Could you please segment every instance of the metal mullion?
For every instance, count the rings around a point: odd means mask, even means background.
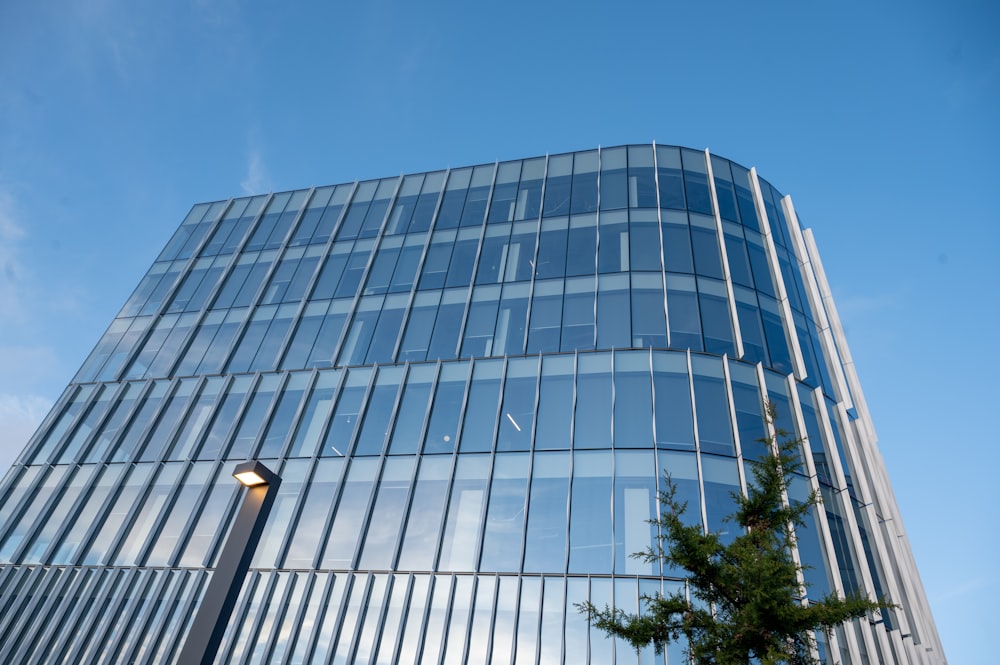
[[[303,394],[292,418],[291,424],[286,435],[283,443],[277,456],[282,458],[286,457],[298,431],[302,427],[301,419],[307,407],[314,387],[318,379],[319,374],[317,368],[312,368],[303,391]],[[285,383],[287,385],[291,380],[291,370],[278,370],[289,375]]]
[[[546,153],[542,177],[542,184],[539,202],[539,211],[536,221],[535,244],[531,264],[532,270],[527,297],[527,302],[524,335],[522,341],[522,347],[526,352],[530,329],[530,321],[533,304],[534,288],[537,275],[538,255],[540,247],[541,227],[544,211],[544,198],[547,180],[549,157]],[[517,189],[520,191],[520,175]],[[564,273],[563,279],[564,285],[566,277]],[[567,235],[568,233],[568,217],[567,219]],[[523,173],[523,159],[522,161],[522,175]],[[501,290],[501,302],[503,293]],[[506,280],[502,283],[506,285]]]
[[[385,588],[383,592],[383,598],[379,604],[379,620],[376,624],[376,634],[373,639],[372,644],[373,652],[378,644],[378,634],[380,633],[381,621],[384,616],[387,605],[391,597],[392,579],[392,573],[381,573],[377,574],[369,572],[368,576],[369,580],[365,592],[363,605],[359,608],[358,617],[348,649],[348,662],[354,663],[365,626],[367,613],[377,581],[378,575],[384,575],[386,579]]]
[[[101,384],[71,384],[64,392],[63,399],[58,403],[58,407],[50,410],[48,417],[41,427],[37,430],[27,446],[21,452],[16,462],[26,465],[34,465],[53,464],[48,460],[57,458],[66,442],[78,426],[84,410],[83,405],[80,412],[73,416],[66,428],[53,445],[47,459],[35,459],[45,446],[51,433],[51,426],[59,422],[62,417],[66,415],[66,410],[80,394],[86,392],[83,404],[89,404],[95,388]],[[30,450],[31,462],[26,461]]]
[[[174,570],[166,569],[168,579],[163,590],[157,597],[160,601],[153,611],[152,622],[146,622],[149,628],[133,647],[134,657],[128,662],[137,662],[152,663],[165,636],[166,629],[181,598],[186,595],[192,598],[192,602],[200,600],[200,591],[201,581],[207,578],[207,572],[202,571]],[[189,590],[185,577],[194,579]],[[173,639],[177,640],[182,635],[187,635],[185,630]],[[193,609],[189,616],[194,617]]]
[[[170,405],[180,387],[181,381],[177,379],[162,378],[158,379],[148,379],[154,386],[156,381],[168,381],[168,386],[149,422],[142,431],[138,439],[138,445],[132,454],[134,461],[139,462],[152,434],[160,426],[160,420]],[[170,430],[167,437],[167,450],[169,450],[169,444],[176,435],[182,419],[178,417],[178,421],[169,426]],[[153,460],[148,460],[162,462],[166,453],[162,453]],[[188,405],[184,411],[185,415],[193,405]],[[190,395],[187,401],[191,401]]]
[[[663,303],[665,318],[665,327],[667,346],[671,348],[669,306],[667,300],[666,269],[664,255],[664,243],[663,232],[662,211],[660,195],[660,188],[658,174],[658,163],[656,145],[656,141],[652,141],[654,183],[656,195],[657,229],[660,242],[661,282],[663,293]]]
[[[408,585],[407,578],[400,582],[396,579],[399,574],[392,572],[384,573],[387,577],[384,599],[381,604],[375,631],[372,641],[372,652],[370,662],[375,662],[378,652],[381,648],[381,640],[384,630],[386,618],[391,604],[393,592],[398,584]],[[406,592],[406,588],[404,588],[404,593]]]
[[[412,597],[415,577],[413,573],[397,573],[392,576],[399,575],[404,578],[401,583],[405,585],[400,613],[400,624],[393,644],[391,648],[390,658],[390,662],[395,663],[399,661],[399,653],[406,628],[406,618]],[[379,644],[379,650],[380,652],[383,644]],[[380,632],[380,640],[382,635]]]
[[[449,624],[453,609],[455,592],[457,587],[457,581],[458,575],[454,572],[442,574],[449,576],[446,583],[448,586],[446,604],[442,611],[443,611],[442,629],[439,638],[437,663],[439,663],[443,660],[448,642]],[[433,601],[437,585],[436,580],[429,592],[428,601],[429,599],[425,620],[424,633],[426,633],[426,621],[430,616],[434,608]],[[423,655],[422,649],[425,644],[421,644],[421,656]],[[438,573],[435,577],[443,573]]]
[[[427,573],[428,583],[426,593],[426,600],[424,609],[419,618],[419,629],[418,636],[416,640],[414,661],[418,662],[418,657],[422,657],[424,644],[426,637],[427,622],[432,610],[434,592],[438,582],[437,577],[445,575],[453,575],[453,573],[436,573],[431,572]],[[406,614],[408,619],[413,619],[408,612]],[[411,601],[412,599],[412,587],[415,586],[411,584]],[[406,628],[410,622],[408,620]]]
[[[602,155],[600,146],[598,146],[597,185],[597,203],[595,213],[595,232],[596,238],[594,262],[594,270],[593,299],[592,310],[594,323],[592,333],[592,341],[594,349],[597,350],[597,309],[598,291],[600,271],[599,266],[599,258],[601,230],[601,212],[600,208],[601,198],[601,173]],[[628,211],[626,207],[626,228],[628,228]],[[631,296],[630,298],[629,317],[631,318]],[[613,425],[613,409],[612,412],[612,437],[614,432]],[[626,157],[626,174],[627,172],[627,155]],[[574,167],[576,154],[574,152]],[[630,276],[631,270],[626,273]],[[572,198],[571,200],[571,212],[572,210]]]
[[[803,231],[803,238],[812,269],[809,274],[815,282],[821,305],[817,310],[823,314],[826,327],[819,332],[824,354],[831,372],[831,379],[837,400],[846,403],[848,408],[853,407],[851,392],[852,388],[847,376],[846,366],[854,364],[850,353],[839,316],[818,250],[811,230],[807,229]]]
[[[66,619],[67,615],[72,615],[77,606],[72,602],[98,573],[90,569],[75,569],[77,574],[63,596],[65,600],[50,611],[50,614],[43,623],[43,629],[37,633],[30,651],[24,652],[24,647],[22,647],[18,662],[34,665],[44,661],[51,648],[53,640],[58,639],[59,631],[65,629],[69,625]]]
[[[304,506],[306,502],[312,494],[312,484],[318,469],[318,458],[310,458],[302,460],[308,465],[303,482],[303,488],[296,497],[292,515],[287,526],[286,534],[282,539],[275,557],[277,568],[285,568],[285,558],[301,519]],[[286,466],[290,460],[283,457],[283,460]]]
[[[152,489],[164,471],[165,467],[164,463],[150,462],[144,462],[140,464],[151,464],[155,466],[137,494],[135,501],[124,517],[117,533],[111,538],[109,546],[99,563],[103,565],[112,565],[124,543],[127,536],[134,525],[135,519],[141,511],[149,497]],[[132,468],[137,468],[140,463],[135,463]]]
[[[247,626],[247,617],[254,602],[259,588],[261,595],[261,605],[263,605],[267,590],[274,580],[262,580],[266,574],[258,570],[251,572],[241,586],[238,603],[233,609],[225,634],[219,645],[216,660],[225,663],[232,663],[234,658],[234,652],[238,645],[243,632],[253,630],[255,622],[251,622]],[[250,640],[250,635],[247,635],[247,645]]]
[[[152,320],[151,324],[142,334],[133,346],[131,351],[120,364],[119,369],[115,374],[115,378],[120,381],[124,380],[124,375],[129,369],[154,331],[156,323],[163,318],[166,309],[169,305],[183,281],[180,277],[190,274],[191,270],[198,259],[198,253],[206,243],[212,233],[207,233],[196,249],[186,261],[185,267],[179,272],[175,281],[166,291],[157,310],[150,315]],[[242,243],[233,254],[234,258],[239,255],[242,247],[252,233],[273,195],[272,193],[262,206]],[[216,228],[231,205],[231,200],[222,208],[217,219],[214,223]],[[220,279],[216,286],[216,290],[210,295],[213,297],[233,266],[231,261],[228,271]],[[170,260],[171,265],[179,259]],[[135,319],[139,317],[129,317]]]
[[[743,358],[745,353],[739,321],[725,240],[725,234],[722,223],[710,152],[706,147],[705,154],[705,160],[707,168],[707,177],[712,208],[716,223],[717,242],[720,252],[724,280],[726,285],[727,299],[729,307],[736,352],[738,358]]]
[[[79,511],[89,494],[89,490],[93,485],[93,477],[98,465],[85,465],[72,464],[70,468],[59,480],[59,485],[46,502],[44,506],[37,516],[31,529],[26,533],[10,558],[14,562],[20,562],[26,553],[34,544],[34,540],[49,522],[55,509],[67,494],[70,483],[78,476],[88,473],[92,475],[84,478],[86,485],[70,511],[70,515]],[[64,531],[72,526],[73,521],[65,518],[62,525],[57,530],[43,554],[47,553],[62,535]],[[41,557],[40,561],[48,561],[46,557]]]
[[[45,527],[44,522],[61,498],[65,492],[67,475],[71,478],[79,472],[79,467],[75,465],[65,465],[69,467],[57,478],[58,484],[46,500],[38,515],[28,527],[21,539],[9,558],[11,563],[21,563],[20,559],[24,550],[28,548],[39,530]],[[17,507],[10,515],[4,528],[0,529],[0,544],[6,544],[7,538],[15,538],[15,530],[24,518],[25,514],[37,501],[37,494],[46,481],[54,475],[60,473],[59,469],[62,465],[45,464],[46,473],[39,475],[32,484],[31,489],[25,492]]]
[[[135,662],[136,650],[143,644],[143,638],[152,622],[151,617],[160,602],[167,594],[166,590],[175,577],[174,572],[168,569],[158,569],[153,577],[150,592],[142,606],[136,612],[135,623],[139,626],[124,637],[119,653],[124,655],[124,662]]]
[[[4,593],[0,598],[0,639],[4,636],[8,625],[16,619],[18,615],[13,608],[16,601],[24,596],[26,591],[30,592],[38,583],[38,579],[44,576],[45,568],[39,566],[31,568],[12,568],[11,576],[15,579],[9,580],[12,588],[4,588]]]
[[[832,483],[837,490],[849,489],[846,481],[847,473],[843,467],[840,452],[837,448],[837,440],[834,434],[834,424],[830,422],[830,418],[822,388],[818,387],[811,390],[814,401],[821,406],[816,409],[819,428],[825,450],[827,451],[832,473]]]
[[[373,576],[370,572],[353,571],[342,573],[349,578],[345,585],[344,592],[336,610],[337,624],[333,631],[330,642],[330,652],[327,659],[328,664],[333,662],[344,628],[345,611],[350,605],[350,598],[356,587],[360,586],[361,597],[363,601],[360,607],[365,607],[372,584]],[[354,644],[357,638],[357,634],[359,619],[354,628],[355,634],[351,636],[348,645],[348,653],[352,652]],[[358,582],[358,576],[363,576],[362,580]]]
[[[254,392],[260,386],[263,380],[263,374],[276,374],[279,378],[273,395],[254,437],[254,446],[250,451],[247,459],[255,459],[259,449],[263,442],[263,435],[269,427],[288,384],[290,379],[290,372],[257,372],[261,376],[254,385]],[[232,460],[229,457],[223,456],[223,460]]]
[[[564,561],[561,569],[564,575],[568,570],[571,549],[571,529],[573,512],[572,505],[573,482],[575,478],[575,421],[578,392],[578,382],[579,378],[578,365],[578,351],[573,352],[574,365],[571,404],[570,437],[568,480],[568,488],[565,507],[566,511],[565,543],[564,550]]]
[[[784,211],[790,232],[792,249],[802,281],[806,304],[804,308],[819,332],[819,341],[820,350],[824,356],[822,360],[827,366],[829,375],[836,373],[830,366],[835,364],[836,354],[829,354],[825,344],[828,340],[824,339],[823,332],[828,332],[830,325],[823,304],[823,299],[813,269],[810,253],[806,245],[801,226],[790,195],[785,195],[780,203]]]
[[[417,295],[421,270],[431,243],[432,233],[427,231],[422,251],[415,271],[414,282],[409,292],[406,306],[404,310],[404,315],[400,325],[400,332],[397,336],[393,349],[392,358],[396,360],[402,344],[413,307],[413,303]],[[403,236],[403,247],[405,247],[405,240],[408,234]]]
[[[800,453],[804,461],[805,471],[805,481],[809,487],[810,491],[821,497],[819,485],[811,449],[806,443],[808,432],[802,416],[802,408],[795,385],[796,381],[793,377],[789,376],[785,379],[789,394],[791,417],[798,434]],[[838,572],[833,572],[830,562],[837,561],[825,513],[820,509],[817,521],[820,537],[827,555],[828,574],[834,579],[834,588],[843,595],[843,585]],[[796,580],[803,592],[801,602],[802,606],[808,606],[808,591],[803,573],[800,553],[797,546],[789,549],[795,564],[799,568],[796,572]],[[791,505],[786,482],[786,486],[783,496],[786,505]],[[788,525],[795,540],[796,525],[793,523]],[[777,446],[782,442],[775,441]],[[814,653],[814,658],[819,655]]]
[[[451,454],[451,465],[449,473],[444,504],[442,508],[442,517],[440,525],[438,526],[434,552],[431,562],[431,569],[425,572],[433,577],[433,571],[438,567],[443,545],[444,536],[447,528],[448,512],[451,506],[451,499],[455,481],[455,475],[457,468],[460,454],[456,451]],[[478,551],[475,559],[476,567],[478,569]]]
[[[112,628],[125,601],[124,595],[128,592],[134,580],[136,569],[115,568],[117,583],[102,600],[104,606],[101,611],[95,612],[95,620],[85,632],[87,637],[77,648],[75,653],[68,661],[77,663],[90,662],[97,656],[92,652],[102,647],[107,633]]]
[[[66,654],[62,662],[71,663],[77,663],[81,661],[76,656],[79,651],[85,647],[93,625],[100,619],[100,613],[92,610],[99,607],[104,600],[115,593],[122,581],[122,570],[118,568],[97,568],[95,572],[95,580],[86,601],[80,604],[79,611],[74,613],[79,623],[73,623],[73,630],[65,630],[52,652]]]
[[[480,223],[480,231],[475,258],[473,264],[466,302],[465,310],[460,324],[455,356],[460,358],[465,330],[470,315],[474,288],[476,283],[476,276],[480,261],[487,227],[486,219],[488,218],[489,210],[494,190],[498,169],[498,162],[495,162],[483,219]],[[458,239],[456,233],[456,247]],[[501,299],[502,297],[502,285],[501,287]],[[501,274],[501,285],[503,283]],[[494,329],[496,323],[494,320]]]
[[[152,550],[156,545],[165,524],[172,512],[187,480],[192,474],[194,466],[190,461],[178,462],[184,465],[176,482],[169,491],[163,505],[150,529],[146,544],[140,549],[136,556],[136,565],[143,566]],[[159,461],[160,469],[165,468],[165,461]]]
[[[5,544],[7,539],[14,536],[14,531],[23,518],[26,512],[34,502],[40,489],[48,479],[58,472],[59,466],[49,464],[37,465],[45,471],[39,473],[37,477],[30,481],[29,489],[25,491],[17,506],[9,515],[6,523],[0,529],[0,544]],[[16,553],[23,548],[23,540],[22,544],[17,546]],[[47,505],[52,498],[46,501]],[[52,493],[57,493],[58,489]]]
[[[461,362],[466,364],[466,383],[463,393],[459,417],[456,427],[456,446],[453,453],[457,454],[461,443],[461,434],[463,430],[474,374],[474,362],[469,358],[464,360],[455,360],[446,362]],[[438,370],[435,380],[434,386],[425,416],[425,429],[429,427],[429,423],[435,400],[437,387],[443,373],[445,360],[438,359]],[[491,451],[494,450],[498,415],[495,410],[493,430],[493,442],[491,442]],[[503,384],[503,375],[501,381],[501,389]]]
[[[293,584],[285,584],[285,589],[278,590],[283,574],[292,574],[275,571],[264,572],[258,571],[259,576],[266,577],[267,581],[263,590],[259,607],[248,627],[249,616],[235,625],[242,625],[247,632],[247,639],[239,661],[239,665],[247,665],[260,641],[262,630],[267,619],[268,610],[274,600],[277,590],[281,597],[277,604],[281,608],[287,600],[287,595]],[[238,633],[234,633],[233,645],[235,646]],[[226,662],[231,662],[235,648]],[[252,603],[246,607],[248,615]],[[267,662],[266,651],[262,662]]]
[[[709,533],[707,515],[707,503],[705,495],[705,485],[697,417],[697,406],[695,398],[691,349],[685,351],[690,400],[692,405],[691,414],[695,444],[695,456],[699,490],[700,510],[704,533]]]
[[[74,397],[81,392],[88,391],[79,411],[53,447],[52,451],[46,460],[35,460],[35,463],[50,464],[54,465],[58,464],[57,460],[61,457],[66,447],[72,439],[96,404],[105,385],[101,383],[80,385]],[[71,461],[65,461],[61,463],[70,465]]]
[[[177,565],[179,558],[187,547],[190,535],[204,510],[205,504],[215,484],[214,482],[222,466],[221,460],[201,462],[213,465],[213,469],[210,473],[209,480],[201,489],[194,505],[194,511],[183,526],[173,549],[167,559],[168,566],[173,567]],[[195,461],[188,461],[189,465],[193,468]]]
[[[374,512],[375,503],[381,486],[381,481],[384,474],[386,463],[386,456],[377,457],[377,469],[370,493],[363,513],[364,517],[360,527],[355,549],[350,561],[350,570],[357,570],[361,554]],[[346,482],[346,473],[344,477]]]
[[[291,620],[291,629],[284,655],[279,664],[284,665],[289,663],[302,636],[302,629],[305,615],[308,610],[310,597],[316,588],[316,581],[317,573],[313,571],[305,571],[293,574],[302,576],[302,584],[304,588],[299,606]],[[284,615],[283,621],[287,620],[287,610]]]
[[[750,183],[766,252],[770,264],[771,274],[776,290],[776,296],[781,313],[783,327],[791,355],[791,359],[796,379],[801,380],[807,377],[805,366],[781,269],[774,238],[767,215],[760,184],[755,167],[751,167],[750,172]]]
[[[154,460],[161,463],[169,460],[179,434],[186,424],[188,418],[196,406],[209,379],[205,375],[194,377],[195,384],[182,411],[178,416],[175,423],[168,434],[164,448]],[[183,380],[179,378],[171,379],[175,384],[171,398],[179,391]],[[216,395],[215,401],[218,402],[220,396]],[[189,460],[176,460],[172,461],[191,461]]]
[[[419,476],[420,466],[422,462],[422,456],[415,455],[416,461],[411,472],[411,479],[404,502],[400,523],[397,529],[397,536],[389,566],[392,571],[395,571],[402,549],[408,517],[412,510],[412,502],[416,489]],[[384,454],[385,458],[389,460],[388,449]],[[400,392],[400,401],[402,393],[402,386]]]
[[[201,596],[201,587],[205,585],[207,575],[200,575],[191,584],[191,593],[184,588],[189,586],[186,580],[180,581],[180,588],[171,603],[167,607],[162,619],[163,627],[153,634],[153,640],[151,648],[145,658],[144,663],[156,663],[173,662],[186,637],[190,630],[190,625],[195,615],[197,603]],[[194,574],[186,576],[194,578]]]
[[[291,600],[298,588],[306,587],[300,599],[304,600],[309,588],[308,573],[303,572],[283,571],[290,576],[275,614],[270,636],[266,644],[261,658],[261,662],[269,663],[273,661],[273,655],[278,638],[286,618]],[[300,574],[305,580],[299,580]],[[279,571],[277,575],[283,574]]]
[[[4,662],[15,662],[10,659],[12,649],[23,648],[25,639],[31,631],[30,625],[44,606],[48,605],[53,595],[57,594],[62,586],[61,581],[66,576],[69,569],[63,568],[47,568],[43,574],[39,584],[31,589],[31,599],[28,603],[21,602],[16,611],[9,613],[0,624],[0,644],[6,645],[0,652],[0,659]]]
[[[119,622],[111,627],[108,637],[105,641],[107,645],[103,661],[107,662],[107,658],[121,652],[123,643],[129,636],[136,622],[136,616],[142,608],[148,590],[154,586],[153,581],[164,571],[157,569],[146,569],[137,571],[135,575],[138,579],[133,588],[129,590],[125,607],[118,613]]]
[[[735,407],[735,402],[732,390],[732,383],[729,363],[735,361],[726,357],[722,363],[724,388],[728,405],[728,411],[730,422],[730,427],[733,434],[735,457],[736,455],[738,475],[740,484],[740,490],[743,496],[747,496],[748,491],[746,473],[737,417]]]
[[[139,384],[138,392],[129,411],[122,420],[117,432],[107,446],[101,462],[106,463],[118,463],[111,460],[115,455],[122,440],[130,429],[134,420],[141,410],[155,385],[156,380],[152,379],[121,380],[120,384]],[[135,460],[125,459],[120,462],[129,463],[134,463]],[[140,435],[144,433],[148,426],[142,428]],[[153,420],[161,407],[157,407]],[[170,381],[167,379],[158,379],[162,381]]]
[[[317,592],[321,594],[311,632],[307,639],[303,662],[312,662],[312,657],[329,609],[329,602],[337,581],[335,573],[323,573],[325,581],[322,587]],[[286,663],[294,652],[290,650],[286,656]],[[316,593],[318,589],[314,583],[312,593]],[[317,572],[313,570],[312,575],[317,576]]]
[[[260,254],[269,251],[275,251],[276,255],[266,273],[262,278],[261,283],[247,308],[248,314],[242,323],[240,328],[234,336],[235,342],[222,367],[226,369],[228,363],[231,359],[251,322],[253,314],[262,306],[261,301],[274,275],[288,250],[287,244],[292,237],[306,210],[308,203],[316,189],[312,188],[303,203],[301,209],[297,212],[279,246],[273,250],[260,249]],[[282,350],[289,337],[293,332],[291,325],[282,341]],[[225,279],[220,279],[216,286],[216,290],[220,288]],[[244,240],[244,243],[248,241],[253,232],[249,232]],[[242,256],[242,242],[241,247],[234,255]],[[267,203],[261,209],[261,214],[267,209]],[[278,218],[285,213],[283,209]],[[181,360],[180,355],[175,363]],[[322,267],[319,262],[317,268]],[[272,317],[269,327],[273,321]],[[280,306],[281,302],[275,305]],[[209,311],[203,308],[204,312]]]
[[[84,464],[85,460],[94,444],[103,432],[108,421],[112,416],[116,406],[119,404],[122,396],[130,382],[128,381],[121,381],[115,385],[110,383],[103,383],[107,390],[112,393],[106,410],[95,424],[91,433],[87,435],[79,450],[70,463],[80,464]]]

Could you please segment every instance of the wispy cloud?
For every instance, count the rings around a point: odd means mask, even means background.
[[[240,184],[246,194],[257,194],[271,190],[270,178],[262,156],[258,149],[252,148],[249,153],[247,162],[246,175]]]

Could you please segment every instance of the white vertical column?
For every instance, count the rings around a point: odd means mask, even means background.
[[[822,275],[822,267],[815,266],[819,261],[818,255],[808,249],[810,245],[815,248],[810,230],[805,231],[809,238],[809,245],[805,239],[790,196],[785,196],[781,202],[790,227],[793,249],[802,275],[807,297],[819,335],[821,349],[832,381],[836,399],[850,404],[850,394],[832,330],[830,320],[826,310],[826,303],[832,304],[832,300],[825,297],[814,269]]]
[[[792,358],[793,369],[796,379],[803,380],[807,375],[797,335],[784,281],[770,224],[768,220],[758,177],[754,166],[750,171],[750,180],[762,236],[776,286],[778,303],[781,310],[784,327]]]
[[[708,181],[713,211],[716,223],[717,239],[720,251],[730,313],[737,357],[744,358],[744,350],[739,320],[735,301],[734,290],[730,271],[727,251],[715,184],[710,152],[706,147],[705,154]]]

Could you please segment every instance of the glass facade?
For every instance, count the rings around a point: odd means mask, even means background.
[[[669,471],[688,506],[687,519],[732,538],[729,514],[768,433],[761,404],[776,403],[782,428],[805,438],[802,472],[789,489],[793,499],[818,489],[824,499],[796,535],[810,598],[862,588],[900,607],[819,637],[820,657],[827,663],[944,663],[944,658],[875,444],[874,434],[811,234],[801,229],[791,201],[751,170],[707,152],[670,146],[630,145],[194,205],[0,487],[0,662],[174,663],[238,505],[240,490],[229,474],[237,461],[259,458],[284,478],[220,652],[219,663],[679,663],[684,645],[639,654],[591,629],[573,605],[586,600],[636,612],[642,595],[684,588],[678,572],[628,557],[656,542],[657,493]]]

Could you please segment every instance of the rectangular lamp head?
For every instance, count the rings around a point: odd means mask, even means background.
[[[233,471],[233,475],[243,486],[252,487],[270,483],[276,474],[258,461],[249,461],[238,464]]]

